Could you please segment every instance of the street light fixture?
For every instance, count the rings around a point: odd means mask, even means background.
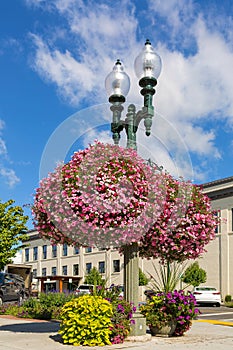
[[[158,78],[160,74],[162,65],[160,56],[155,52],[149,40],[146,40],[145,46],[141,53],[135,58],[134,67],[136,75],[139,79],[139,84],[142,88],[140,92],[144,98],[144,105],[140,111],[136,112],[135,105],[131,104],[129,105],[125,120],[121,119],[123,108],[122,104],[125,102],[125,98],[129,91],[130,87],[130,81],[129,77],[123,68],[123,66],[119,59],[116,62],[112,72],[107,76],[105,82],[106,90],[109,96],[109,101],[112,105],[110,108],[113,114],[112,119],[111,128],[114,144],[119,145],[120,133],[124,128],[127,135],[127,148],[137,149],[136,139],[136,135],[140,121],[144,119],[145,132],[148,137],[150,135],[152,123],[152,119],[154,115],[153,98],[155,91],[154,87],[156,86]]]
[[[142,88],[140,92],[144,99],[144,105],[137,113],[135,105],[129,104],[125,120],[121,120],[123,108],[122,104],[126,101],[126,97],[130,88],[130,79],[124,70],[122,64],[118,58],[111,73],[106,77],[105,84],[106,90],[109,96],[109,101],[111,104],[112,117],[111,130],[115,146],[119,144],[121,131],[125,129],[127,136],[127,148],[137,149],[136,136],[139,124],[144,119],[145,132],[148,137],[150,135],[152,123],[152,119],[154,116],[153,97],[158,78],[160,74],[162,65],[160,56],[156,54],[149,40],[146,40],[144,48],[136,58],[134,64],[135,73],[139,80],[139,86]],[[146,320],[140,313],[138,309],[139,264],[138,247],[138,243],[133,243],[124,247],[124,297],[128,302],[132,302],[137,307],[137,311],[133,315],[134,323],[130,335],[133,336],[146,336]]]

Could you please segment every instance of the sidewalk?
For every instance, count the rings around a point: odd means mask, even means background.
[[[183,337],[171,338],[152,337],[151,340],[144,343],[138,342],[124,342],[126,343],[102,347],[89,347],[89,349],[115,350],[116,349],[161,350],[168,350],[173,349],[185,350],[189,349],[200,350],[233,350],[233,323],[213,321],[199,321],[194,321],[192,327]],[[80,347],[67,345],[63,345],[57,332],[59,328],[59,323],[53,322],[31,320],[15,319],[0,316],[0,350],[61,350],[88,349],[88,347]]]

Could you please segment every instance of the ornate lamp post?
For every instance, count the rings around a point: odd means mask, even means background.
[[[117,60],[112,72],[107,76],[105,82],[106,90],[109,95],[109,101],[112,105],[110,108],[113,114],[111,126],[112,136],[115,144],[118,144],[120,139],[120,132],[125,129],[127,136],[127,148],[137,149],[136,138],[137,129],[142,119],[144,119],[145,131],[147,136],[149,136],[151,131],[152,119],[154,115],[154,108],[152,103],[153,95],[156,93],[154,88],[157,84],[157,80],[161,71],[161,58],[155,52],[149,40],[146,40],[145,47],[135,60],[134,64],[135,72],[139,80],[139,84],[142,88],[141,93],[144,97],[144,105],[140,111],[136,112],[136,108],[133,104],[129,105],[125,120],[121,119],[123,108],[122,104],[126,101],[125,96],[128,94],[130,86],[130,81],[129,77],[124,70],[120,60]]]
[[[135,105],[129,104],[125,120],[121,119],[122,113],[124,109],[122,105],[125,101],[125,96],[129,93],[130,83],[129,77],[124,71],[122,63],[118,59],[113,70],[106,78],[105,82],[106,90],[109,96],[109,102],[111,103],[112,119],[111,128],[114,144],[118,145],[121,131],[125,129],[127,136],[127,148],[137,149],[136,136],[139,124],[144,119],[145,132],[148,137],[150,135],[152,123],[152,119],[154,116],[154,108],[152,102],[155,91],[154,87],[156,86],[159,75],[161,71],[161,58],[155,52],[149,40],[146,40],[145,47],[135,60],[134,64],[135,72],[138,78],[142,96],[144,96],[144,105],[137,113]],[[125,299],[130,302],[133,302],[136,307],[138,306],[138,292],[139,268],[138,243],[133,243],[124,247],[124,275]],[[146,321],[137,310],[133,316],[135,323],[131,332],[131,336],[142,336],[146,334]]]

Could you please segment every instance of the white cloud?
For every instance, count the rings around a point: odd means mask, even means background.
[[[63,53],[57,50],[50,51],[48,46],[44,43],[40,37],[33,35],[34,42],[36,45],[37,49],[35,58],[34,67],[37,71],[45,80],[50,81],[56,84],[59,90],[59,92],[64,98],[68,98],[71,103],[75,105],[83,98],[93,89],[92,76],[92,72],[85,63],[80,63],[74,59],[69,51]]]
[[[2,133],[3,128],[4,130],[5,125],[4,121],[0,119],[0,156],[4,156],[3,155],[5,156],[7,153],[6,143],[5,142],[1,135]]]
[[[0,169],[0,174],[5,180],[5,181],[10,188],[13,188],[16,184],[20,182],[20,180],[17,176],[14,170],[12,169],[8,169],[3,167],[3,168]]]
[[[44,39],[42,35],[31,34],[35,47],[35,56],[31,61],[34,68],[44,79],[49,80],[57,85],[60,95],[74,105],[80,105],[84,99],[88,100],[90,104],[94,101],[106,99],[106,95],[104,89],[104,81],[106,76],[112,68],[117,58],[121,58],[126,62],[130,62],[131,67],[133,64],[133,60],[138,50],[138,44],[136,41],[136,34],[137,22],[133,14],[133,6],[129,7],[125,1],[122,1],[121,6],[115,5],[114,10],[109,6],[91,1],[86,2],[80,1],[70,1],[66,3],[60,1],[53,2],[61,16],[65,17],[68,24],[68,31],[66,35],[66,44],[69,45],[69,36],[72,37],[71,53],[67,48],[64,53],[51,43],[51,37]],[[57,27],[53,32],[54,32],[59,31]]]
[[[221,20],[215,30],[210,26],[208,16],[199,12],[198,6],[194,1],[188,0],[152,1],[148,1],[151,20],[149,24],[151,38],[158,37],[158,24],[156,20],[159,16],[164,18],[165,23],[161,29],[171,39],[165,44],[161,39],[156,48],[162,58],[163,67],[157,88],[157,93],[154,98],[156,110],[176,128],[180,131],[180,137],[190,152],[202,157],[214,157],[218,159],[222,156],[216,145],[216,131],[209,124],[215,120],[229,123],[233,126],[233,81],[231,77],[233,54],[231,43],[226,39],[230,37],[231,27],[221,30]],[[35,56],[33,60],[33,67],[45,80],[55,84],[61,96],[73,105],[80,106],[84,102],[89,105],[106,101],[106,96],[104,90],[104,78],[112,68],[115,58],[121,58],[131,79],[132,86],[128,98],[128,102],[138,103],[142,102],[133,69],[133,61],[141,48],[142,42],[138,42],[136,33],[141,30],[135,9],[137,5],[132,1],[118,1],[116,5],[109,1],[91,1],[71,0],[67,1],[53,0],[49,9],[66,20],[66,31],[67,47],[62,49],[56,45],[55,33],[59,33],[59,28],[55,28],[50,37],[40,33],[31,35],[35,45]],[[182,150],[182,145],[173,143],[172,135],[169,130],[158,129],[168,149],[174,147],[179,154]],[[35,5],[44,5],[43,1],[26,1]],[[153,125],[153,134],[158,132]],[[147,10],[144,4],[143,10]],[[164,153],[163,159],[167,158]]]
[[[0,119],[0,134],[3,129],[4,129],[5,125],[4,121]]]
[[[20,180],[17,176],[14,170],[9,168],[8,167],[7,163],[9,163],[7,147],[5,142],[1,135],[2,135],[2,130],[3,130],[5,126],[5,122],[4,121],[0,119],[0,175],[5,181],[10,188],[13,188]]]
[[[6,145],[4,140],[0,137],[0,157],[2,155],[6,155],[7,154],[7,150]]]

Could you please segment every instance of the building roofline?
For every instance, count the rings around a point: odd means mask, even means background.
[[[204,188],[211,187],[215,185],[219,185],[224,184],[229,182],[233,182],[233,176],[229,177],[221,179],[220,179],[205,183],[201,185]]]

